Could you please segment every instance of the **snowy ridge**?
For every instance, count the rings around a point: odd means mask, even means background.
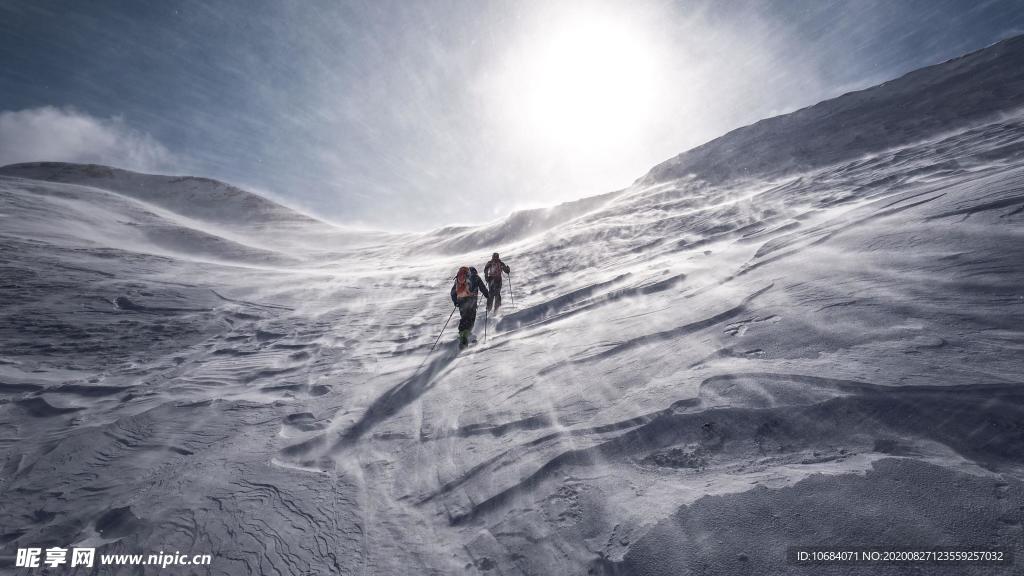
[[[238,223],[240,219],[250,226],[266,223],[306,225],[322,224],[315,219],[292,210],[261,196],[213,179],[185,176],[167,176],[144,174],[105,166],[50,162],[35,162],[0,167],[0,175],[46,181],[85,185],[115,192],[161,207],[181,215],[200,220],[224,224]]]
[[[642,183],[597,200],[477,228],[400,236],[278,224],[295,219],[261,203],[273,224],[246,227],[238,214],[180,207],[176,199],[139,198],[111,183],[0,176],[0,492],[4,500],[0,556],[11,557],[18,546],[97,545],[110,554],[177,549],[215,554],[210,573],[471,574],[808,574],[784,563],[786,546],[999,544],[1024,557],[1024,360],[1024,241],[1024,119],[1006,97],[1004,113],[951,131],[904,134],[915,123],[900,121],[898,144],[819,165],[812,154],[800,172],[726,181],[683,177]],[[459,352],[451,326],[429,352],[451,310],[448,288],[457,265],[483,266],[494,242],[512,268],[501,313],[479,316],[476,345]],[[978,78],[957,72],[967,62],[1002,61],[1011,42],[928,71],[953,93],[968,93]],[[745,148],[726,153],[713,164],[759,166]],[[958,566],[956,574],[1013,574],[1014,567]],[[877,567],[843,569],[836,574],[873,574]],[[807,138],[819,129],[801,120]]]
[[[87,241],[121,250],[139,251],[151,254],[260,265],[307,261],[310,254],[322,259],[371,249],[383,240],[395,238],[394,234],[344,228],[327,223],[283,206],[254,193],[211,179],[143,174],[104,166],[41,162],[0,167],[0,192],[29,191],[55,214],[33,213],[28,220],[11,222],[31,236],[43,232],[75,242]]]
[[[1024,106],[1024,36],[1016,36],[979,51],[936,65],[917,70],[877,86],[831,99],[792,113],[763,120],[749,126],[740,128],[656,166],[638,182],[649,184],[690,176],[718,183],[733,179],[779,176],[821,167],[901,145],[984,120]]]
[[[508,245],[540,233],[546,232],[600,208],[624,192],[617,191],[588,197],[551,207],[518,211],[491,224],[479,226],[446,227],[425,235],[418,245],[418,249],[451,254],[464,253],[473,250],[481,250]]]

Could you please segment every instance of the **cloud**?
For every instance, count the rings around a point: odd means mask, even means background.
[[[102,164],[143,171],[157,171],[171,169],[180,163],[168,149],[149,135],[131,128],[120,118],[98,118],[73,109],[46,106],[37,108],[0,112],[0,166],[20,162],[55,161]]]

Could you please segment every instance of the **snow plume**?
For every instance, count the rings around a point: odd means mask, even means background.
[[[71,108],[44,107],[0,112],[0,165],[37,161],[59,161],[113,165],[143,171],[157,171],[166,170],[178,165],[178,161],[166,147],[149,135],[133,129],[120,117],[98,118]]]

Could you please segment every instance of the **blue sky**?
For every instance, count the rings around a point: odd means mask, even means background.
[[[656,163],[736,127],[882,81],[1024,32],[1024,2],[931,0],[623,1],[288,1],[89,1],[0,0],[0,163],[35,160],[89,161],[151,171],[205,175],[247,186],[334,221],[379,228],[423,230],[447,224],[486,222],[516,209],[560,202],[624,187]]]

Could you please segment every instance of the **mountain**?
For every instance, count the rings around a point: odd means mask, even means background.
[[[20,189],[42,205],[28,218],[15,224],[27,234],[58,234],[66,239],[104,245],[116,249],[189,258],[271,265],[277,262],[297,263],[313,256],[320,258],[370,249],[394,234],[344,228],[327,223],[256,194],[219,181],[205,178],[143,174],[104,166],[49,162],[36,162],[0,167],[0,181],[7,190]],[[70,235],[65,230],[78,230]]]
[[[717,183],[738,179],[783,176],[821,167],[950,131],[1012,111],[1024,105],[1024,36],[1016,36],[979,51],[939,64],[914,71],[902,77],[871,88],[847,94],[786,115],[770,118],[736,130],[655,166],[639,181],[645,185],[691,176]]]
[[[98,554],[211,553],[212,565],[188,567],[196,573],[485,574],[917,574],[934,566],[797,566],[786,561],[788,547],[1000,546],[1020,559],[1024,552],[1024,299],[1024,120],[1010,67],[1021,41],[1013,40],[883,85],[737,131],[681,156],[624,191],[478,226],[404,235],[339,229],[225,184],[70,165],[15,166],[0,170],[0,559],[12,563],[18,547],[97,547]],[[500,313],[479,313],[476,345],[458,350],[448,291],[458,265],[482,265],[493,249],[512,267]],[[935,568],[970,575],[1014,574],[1015,566],[962,564]],[[836,130],[838,119],[861,129],[862,141]]]
[[[320,223],[313,218],[299,213],[258,195],[216,180],[187,176],[166,176],[143,174],[105,166],[50,162],[35,162],[0,167],[0,175],[52,182],[68,183],[104,189],[155,205],[175,213],[202,221],[231,224],[243,219],[249,226],[260,223],[279,223],[308,225]]]

